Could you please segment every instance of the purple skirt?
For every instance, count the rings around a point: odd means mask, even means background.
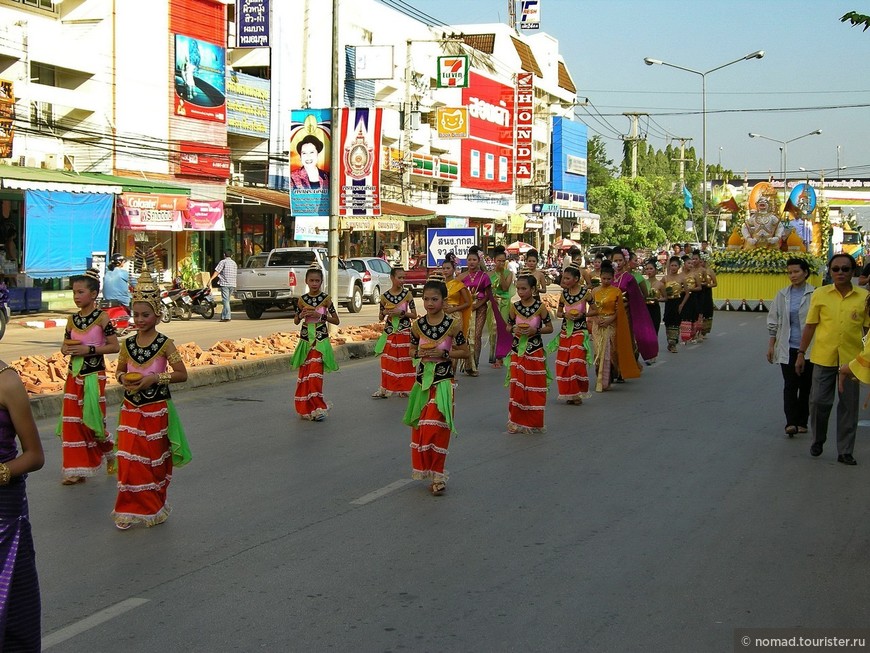
[[[9,485],[0,487],[0,650],[5,653],[18,652],[37,652],[41,650],[41,603],[25,485],[23,478],[17,478]]]

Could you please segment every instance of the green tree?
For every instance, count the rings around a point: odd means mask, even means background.
[[[867,31],[870,26],[870,15],[861,14],[855,11],[852,11],[845,14],[840,18],[841,22],[851,22],[852,26],[859,26],[863,25],[863,31]]]
[[[666,233],[656,222],[653,217],[652,201],[648,198],[653,194],[650,182],[644,178],[630,179],[622,177],[613,179],[605,186],[591,189],[588,194],[590,208],[601,215],[601,242],[617,243],[633,248],[654,246],[665,241]]]
[[[607,158],[606,146],[601,136],[597,135],[587,141],[587,183],[589,189],[604,186],[615,176],[615,170],[613,166],[613,161]]]

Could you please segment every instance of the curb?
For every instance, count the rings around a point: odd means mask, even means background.
[[[188,380],[184,383],[174,385],[179,392],[197,388],[290,372],[290,362],[293,354],[281,354],[266,358],[255,360],[240,361],[223,365],[188,369]],[[63,393],[55,393],[31,397],[30,404],[35,419],[58,417],[61,413]],[[345,344],[335,347],[334,352],[336,361],[340,362],[373,357],[376,341],[366,341]],[[120,385],[106,388],[106,406],[120,405],[123,399],[123,389]]]
[[[40,329],[62,327],[66,325],[66,320],[60,320],[48,319],[50,320],[30,321],[16,321],[16,324],[24,327]]]

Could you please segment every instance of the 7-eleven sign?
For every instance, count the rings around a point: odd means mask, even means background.
[[[468,79],[469,59],[467,55],[449,55],[438,57],[437,84],[437,88],[464,88],[468,87]]]

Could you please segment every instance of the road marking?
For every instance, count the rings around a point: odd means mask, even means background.
[[[860,427],[865,427],[870,426],[870,420],[859,420],[857,425]]]
[[[728,332],[719,332],[718,334],[717,332],[717,337],[722,337],[728,334],[726,333]]]
[[[737,325],[742,327],[747,325],[749,323],[745,322],[741,322],[743,323],[740,323]]]
[[[351,501],[350,503],[354,505],[365,505],[385,496],[413,482],[412,479],[401,479]]]
[[[42,638],[42,649],[45,650],[72,638],[104,623],[148,602],[148,599],[140,598],[129,598],[93,614],[81,620],[54,632]]]

